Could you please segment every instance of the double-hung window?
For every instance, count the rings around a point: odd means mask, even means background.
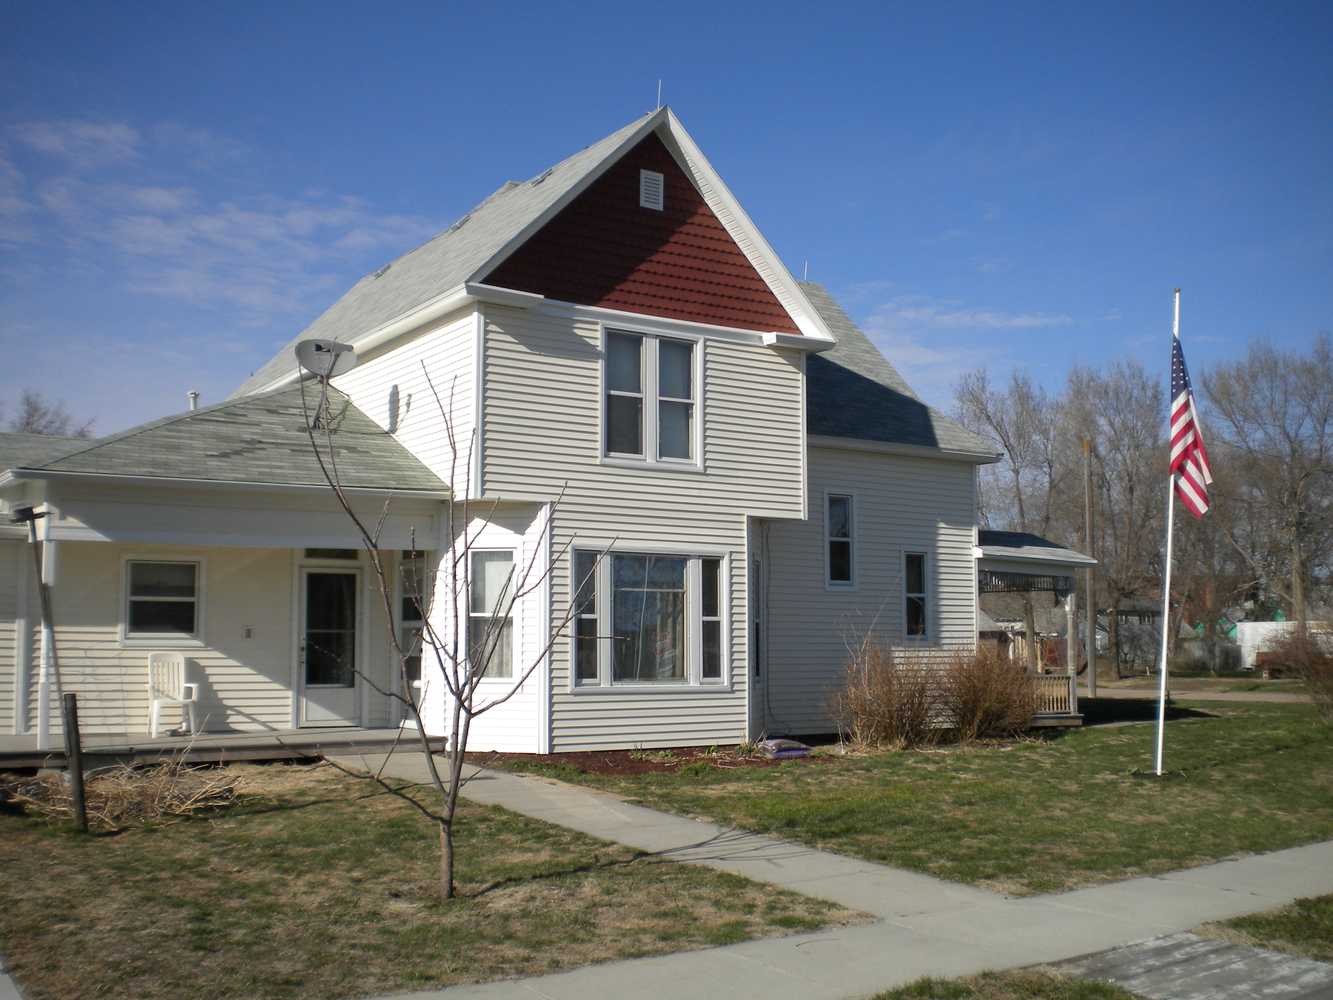
[[[510,679],[514,676],[513,657],[513,620],[514,590],[517,582],[514,577],[514,555],[512,551],[477,550],[470,553],[470,583],[468,633],[468,657],[472,671],[479,673],[486,679]]]
[[[904,556],[905,605],[904,612],[905,634],[908,638],[925,639],[928,635],[928,611],[927,570],[925,554],[908,552]]]
[[[572,647],[574,683],[580,687],[702,685],[724,683],[727,674],[724,642],[724,565],[720,557],[620,552],[594,553],[582,549],[574,554],[571,590],[575,595]]]
[[[853,497],[845,494],[828,494],[826,500],[826,581],[829,586],[850,587],[854,582],[854,551]]]
[[[403,551],[399,564],[399,592],[400,596],[399,641],[404,657],[404,665],[408,687],[406,696],[416,699],[415,683],[421,680],[423,634],[425,618],[429,605],[429,599],[426,589],[426,554],[421,552]]]
[[[696,372],[697,342],[621,331],[607,331],[605,344],[604,385],[604,454],[611,459],[635,459],[655,463],[698,463],[698,392]]]
[[[199,564],[195,562],[131,561],[127,567],[127,605],[125,634],[129,637],[169,637],[187,638],[198,636],[198,588]]]

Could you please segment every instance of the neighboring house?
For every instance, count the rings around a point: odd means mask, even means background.
[[[522,752],[730,743],[767,734],[829,731],[828,697],[842,679],[849,637],[869,628],[896,647],[927,651],[972,647],[977,633],[976,466],[997,459],[994,447],[924,404],[821,286],[795,281],[669,108],[645,116],[524,183],[509,182],[431,241],[365,277],[226,400],[50,456],[0,453],[0,495],[10,511],[34,507],[53,598],[53,631],[39,629],[30,552],[21,536],[0,541],[0,619],[17,639],[0,649],[0,728],[33,736],[56,681],[79,693],[84,729],[95,734],[142,734],[147,728],[146,654],[169,649],[187,654],[209,731],[394,726],[402,721],[386,630],[413,635],[410,582],[433,573],[441,596],[467,506],[473,538],[471,611],[484,615],[510,568],[550,567],[547,581],[520,601],[492,674],[541,663],[517,695],[474,725],[471,746]],[[361,364],[336,379],[316,441],[329,436],[350,501],[373,522],[388,503],[380,545],[394,554],[390,622],[353,529],[324,484],[306,429],[319,389],[300,378],[291,347],[312,336],[354,344]],[[428,730],[445,731],[445,697],[427,668],[420,697]],[[435,625],[449,635],[448,600],[436,601]],[[509,689],[500,675],[482,693]]]

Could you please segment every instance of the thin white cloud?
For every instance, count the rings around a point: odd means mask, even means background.
[[[1066,326],[1074,323],[1071,316],[1061,313],[1015,312],[986,308],[968,308],[953,300],[938,300],[923,296],[903,295],[878,306],[872,314],[872,321],[887,329],[980,330],[1015,329],[1033,329]]]
[[[36,121],[17,124],[10,130],[19,143],[40,154],[65,160],[75,169],[86,170],[101,166],[135,159],[139,154],[141,136],[138,130],[124,123],[66,120],[62,121]]]

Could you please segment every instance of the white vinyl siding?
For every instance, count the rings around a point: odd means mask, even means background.
[[[455,313],[404,340],[395,341],[385,353],[372,356],[350,372],[334,379],[334,385],[349,396],[355,405],[386,430],[445,482],[452,482],[455,493],[461,497],[476,474],[475,467],[480,458],[480,428],[475,420],[476,376],[476,321],[473,313]],[[452,450],[440,416],[442,407],[450,416],[455,445]]]
[[[972,646],[975,641],[975,571],[973,551],[974,467],[958,462],[819,447],[809,451],[811,497],[834,493],[855,494],[856,590],[826,588],[817,573],[825,558],[826,530],[817,516],[805,522],[775,522],[767,526],[767,546],[760,556],[768,559],[764,665],[769,689],[767,726],[777,732],[815,733],[832,731],[833,723],[826,707],[846,668],[848,636],[871,628],[890,647],[933,650]],[[905,556],[909,552],[925,554],[927,578],[927,637],[905,642]]]
[[[200,684],[199,720],[205,731],[286,729],[291,726],[294,659],[293,553],[290,549],[195,548],[61,541],[57,584],[53,589],[53,609],[62,688],[79,694],[80,727],[90,736],[146,736],[148,727],[147,658],[150,651],[180,649],[190,663],[191,680]],[[146,557],[166,561],[200,561],[204,602],[201,637],[190,644],[174,645],[170,637],[129,645],[121,639],[119,625],[125,600],[125,559]],[[382,601],[367,589],[361,597],[368,612],[363,620],[373,675],[382,687],[393,682]],[[34,616],[28,721],[30,733],[36,730],[39,629]],[[395,710],[383,696],[368,691],[366,725],[388,725]],[[60,714],[52,684],[51,732],[60,732]]]
[[[20,573],[20,560],[31,559],[27,543],[19,540],[0,539],[0,735],[14,733],[16,685],[20,669],[19,659],[21,652],[17,617],[21,603],[19,593],[20,581],[27,578]]]
[[[614,544],[618,550],[715,555],[728,561],[726,679],[711,687],[660,686],[656,691],[576,690],[570,675],[571,638],[567,634],[551,648],[552,750],[732,743],[746,738],[746,641],[747,516],[801,517],[803,513],[802,360],[797,353],[711,338],[696,343],[696,415],[702,422],[702,467],[626,467],[602,463],[601,400],[602,326],[583,314],[486,306],[484,494],[509,500],[560,501],[554,520],[552,552],[570,543],[585,547]],[[562,620],[570,598],[571,569],[567,552],[553,570],[551,603],[553,620]]]

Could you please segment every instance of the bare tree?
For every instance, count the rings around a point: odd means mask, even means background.
[[[1241,513],[1228,533],[1229,541],[1248,563],[1257,579],[1287,602],[1295,621],[1307,619],[1307,594],[1315,566],[1327,567],[1333,545],[1333,346],[1327,333],[1317,337],[1309,356],[1281,351],[1266,343],[1253,343],[1243,360],[1211,370],[1203,380],[1220,452],[1236,474],[1215,484],[1215,489]]]
[[[11,431],[33,434],[90,438],[94,420],[78,423],[67,410],[63,402],[50,400],[35,390],[25,388],[19,398],[17,411],[9,425]]]
[[[491,522],[497,502],[472,502],[470,477],[475,431],[462,450],[454,435],[449,406],[443,401],[426,371],[425,376],[438,409],[450,457],[449,483],[457,483],[460,464],[465,477],[461,498],[446,503],[449,547],[440,552],[437,563],[404,598],[412,603],[422,629],[419,642],[406,644],[395,625],[394,590],[380,539],[391,508],[387,500],[373,523],[356,511],[343,487],[338,469],[334,430],[338,419],[326,379],[320,379],[318,397],[308,404],[303,380],[303,402],[310,445],[341,510],[351,521],[369,562],[382,602],[399,681],[398,690],[386,689],[361,669],[355,674],[379,694],[402,706],[415,725],[415,745],[425,764],[435,799],[434,808],[422,803],[384,775],[386,764],[401,744],[397,740],[377,771],[367,774],[330,763],[349,774],[365,778],[410,803],[433,823],[438,832],[440,856],[439,893],[444,900],[455,896],[455,836],[459,795],[468,779],[463,770],[473,722],[511,699],[540,665],[568,627],[578,606],[571,600],[563,616],[554,621],[545,644],[524,663],[510,663],[509,684],[499,689],[490,684],[482,695],[481,682],[501,661],[501,648],[520,602],[541,587],[573,542],[568,541],[542,564],[538,546],[520,564],[514,563],[496,591],[490,611],[483,618],[471,613],[472,576],[471,557],[478,537]],[[442,685],[446,698],[447,741],[442,766],[433,751],[418,699],[412,695],[412,664],[420,660],[423,681]],[[549,505],[542,533],[547,538],[560,498]],[[414,542],[408,558],[419,558]],[[586,577],[592,579],[597,567],[595,562]]]
[[[1045,535],[1049,532],[1056,500],[1065,470],[1058,466],[1058,408],[1041,387],[1035,385],[1026,373],[1014,372],[1007,387],[999,390],[991,385],[985,368],[964,374],[955,389],[960,421],[975,432],[997,438],[1005,454],[998,467],[983,467],[981,477],[983,516],[991,526]],[[1028,667],[1037,669],[1035,610],[1031,594],[1023,594]]]

